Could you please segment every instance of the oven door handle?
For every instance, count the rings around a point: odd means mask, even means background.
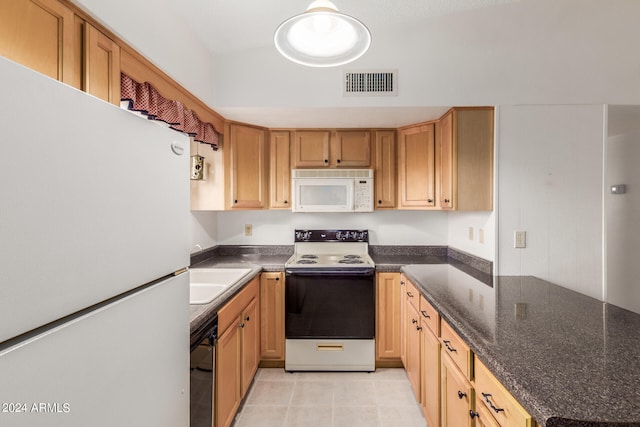
[[[375,269],[308,269],[285,269],[286,275],[293,276],[316,276],[329,275],[352,276],[370,276],[374,275]]]

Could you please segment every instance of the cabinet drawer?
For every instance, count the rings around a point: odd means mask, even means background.
[[[475,403],[475,413],[476,427],[501,427],[487,408],[481,402],[479,398],[480,394],[477,393]]]
[[[472,377],[472,353],[469,348],[452,328],[448,325],[446,321],[442,320],[441,323],[441,332],[442,352],[448,354],[456,365],[465,376],[466,378],[471,379]]]
[[[419,303],[420,293],[415,286],[411,281],[407,280],[406,285],[404,290],[405,292],[405,296],[408,302],[411,303],[417,312],[419,309]]]
[[[534,427],[535,423],[532,418],[526,411],[480,361],[476,358],[475,369],[475,383],[477,404],[483,406],[495,419],[500,426],[505,427]]]
[[[420,295],[419,302],[419,310],[423,320],[436,337],[440,337],[440,319],[439,315],[436,311],[431,305],[424,297],[425,296]]]
[[[239,316],[252,300],[258,297],[259,293],[259,277],[256,276],[237,294],[226,304],[218,311],[218,317],[219,331],[224,332],[233,322],[237,321]]]

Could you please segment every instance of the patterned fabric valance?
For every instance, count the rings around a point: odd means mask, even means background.
[[[183,103],[164,98],[156,89],[147,82],[138,83],[125,74],[121,73],[121,102],[127,109],[138,112],[150,119],[164,122],[171,128],[189,135],[199,142],[210,144],[214,150],[218,150],[219,135],[211,123],[201,121],[195,112],[184,107]]]

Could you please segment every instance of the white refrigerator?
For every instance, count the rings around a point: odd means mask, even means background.
[[[190,240],[189,197],[189,142],[188,137],[149,121],[0,57],[0,338],[0,426],[131,427],[181,427],[189,424],[189,331],[188,272]]]

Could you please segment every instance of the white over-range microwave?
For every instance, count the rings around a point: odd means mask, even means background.
[[[373,212],[373,169],[293,169],[292,174],[292,212]]]

